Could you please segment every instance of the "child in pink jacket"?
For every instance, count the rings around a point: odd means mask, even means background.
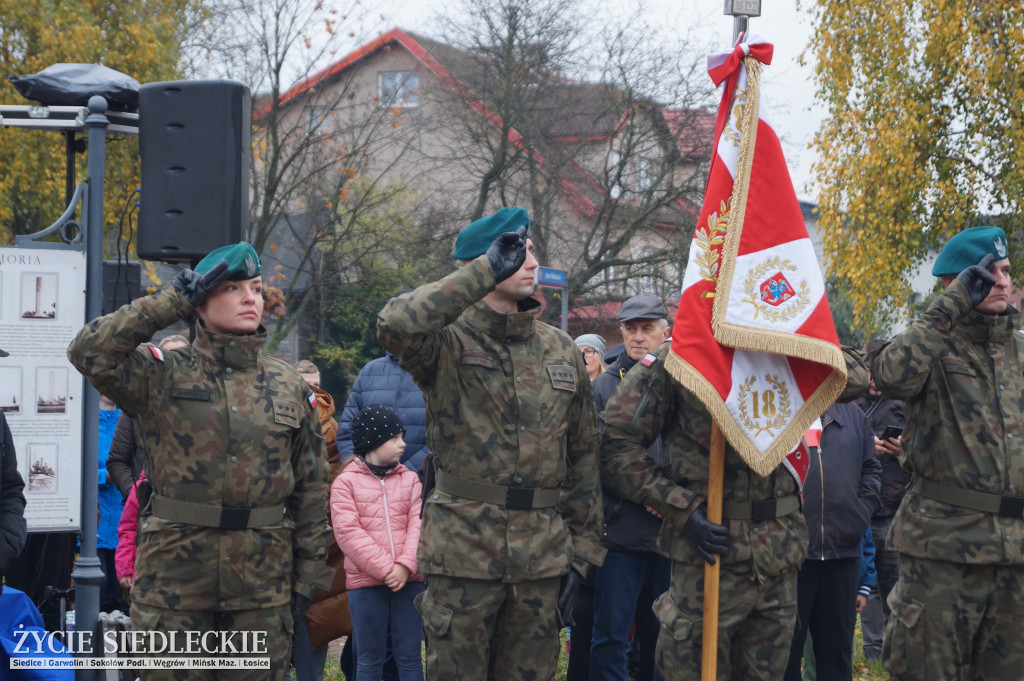
[[[390,624],[393,652],[401,681],[422,681],[424,677],[421,660],[422,620],[412,600],[425,590],[422,574],[418,572],[416,555],[420,531],[421,484],[417,475],[399,462],[404,449],[404,429],[395,412],[380,405],[369,405],[352,420],[351,430],[355,456],[336,478],[331,487],[331,513],[336,542],[343,552],[356,655],[356,677],[362,679],[380,679],[387,648],[387,633]]]
[[[130,589],[134,581],[135,571],[137,524],[139,506],[136,491],[139,483],[146,478],[143,471],[138,480],[132,486],[123,508],[118,527],[118,543],[115,552],[115,567],[118,580],[122,588]]]

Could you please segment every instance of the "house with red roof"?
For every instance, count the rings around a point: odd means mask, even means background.
[[[277,103],[257,101],[252,114],[257,137],[270,116],[287,117],[300,129],[322,133],[322,169],[308,177],[310,185],[342,175],[350,181],[325,201],[334,210],[359,188],[358,177],[372,178],[373,189],[401,187],[387,200],[405,204],[405,215],[416,216],[432,239],[449,239],[472,219],[504,205],[521,205],[531,213],[531,233],[543,265],[568,271],[571,308],[622,300],[641,291],[658,294],[670,301],[677,297],[687,252],[702,195],[713,134],[714,112],[703,106],[667,108],[615,84],[572,82],[555,74],[525,74],[513,96],[495,96],[495,80],[487,68],[489,57],[394,27],[282,93]],[[362,139],[358,159],[348,152]]]

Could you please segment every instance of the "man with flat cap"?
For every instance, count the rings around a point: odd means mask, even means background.
[[[602,516],[597,457],[598,429],[593,397],[582,355],[569,336],[535,319],[540,304],[532,297],[538,264],[528,235],[529,217],[523,208],[505,208],[474,222],[459,233],[453,255],[462,265],[450,275],[392,299],[378,315],[379,339],[422,388],[426,402],[427,443],[433,454],[435,482],[431,490],[428,471],[419,552],[420,569],[427,575],[427,591],[417,599],[427,638],[427,677],[433,679],[497,680],[552,679],[557,672],[559,617],[571,617],[570,604],[590,566],[600,564],[605,551],[597,544]]]
[[[180,271],[170,286],[86,324],[67,350],[71,362],[96,388],[134,417],[148,488],[139,493],[139,543],[132,595],[132,628],[138,631],[178,632],[180,642],[188,637],[183,632],[252,632],[247,640],[263,639],[261,657],[270,657],[270,670],[229,671],[189,670],[188,679],[253,678],[283,680],[288,668],[293,619],[303,616],[316,586],[329,587],[331,575],[326,566],[327,540],[328,467],[315,395],[294,368],[261,352],[266,333],[261,323],[263,307],[261,266],[254,248],[243,242],[214,250],[193,268]],[[191,315],[197,316],[193,344],[167,352],[143,345],[157,331]],[[174,670],[147,670],[146,680],[176,678]],[[234,640],[239,647],[245,635],[238,633]]]
[[[626,681],[628,677],[627,659],[629,634],[635,621],[639,654],[638,680],[662,679],[654,665],[655,647],[660,627],[652,609],[654,600],[669,588],[671,564],[658,550],[657,541],[662,522],[660,518],[642,505],[631,501],[602,472],[602,485],[604,500],[604,529],[601,543],[608,551],[604,564],[597,571],[594,593],[594,625],[591,646],[591,681]],[[639,362],[663,345],[670,333],[667,308],[657,296],[641,293],[624,301],[618,314],[624,350],[602,375],[593,381],[596,405],[600,414],[626,374]],[[661,440],[659,436],[648,449],[648,455],[655,461],[661,461]]]
[[[902,437],[904,466],[914,476],[894,519],[889,537],[899,556],[899,578],[889,597],[891,612],[883,644],[883,660],[893,679],[1020,679],[1024,674],[1024,337],[1020,333],[1020,314],[1007,301],[1012,290],[1007,235],[998,227],[975,227],[954,235],[940,252],[931,271],[946,285],[919,320],[869,358],[873,380],[882,393],[906,403],[907,424]]]

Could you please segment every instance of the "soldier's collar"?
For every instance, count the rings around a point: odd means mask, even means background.
[[[257,364],[260,352],[267,335],[266,329],[261,325],[256,333],[243,335],[219,334],[211,332],[200,322],[195,325],[196,338],[192,345],[196,352],[214,362],[223,364],[234,369],[243,369],[252,367]]]
[[[956,333],[969,340],[976,342],[1001,342],[1011,337],[1019,325],[1020,321],[1020,314],[1013,306],[1008,306],[1006,312],[997,316],[987,315],[971,310],[956,327]]]
[[[481,300],[465,310],[463,316],[470,325],[498,340],[525,340],[533,334],[536,326],[536,315],[539,311],[540,304],[535,299],[529,298],[519,303],[520,311],[509,314],[499,313]]]

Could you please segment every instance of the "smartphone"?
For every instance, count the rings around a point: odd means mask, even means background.
[[[891,425],[887,425],[881,437],[881,439],[885,440],[895,438],[899,438],[904,430],[904,426]]]

